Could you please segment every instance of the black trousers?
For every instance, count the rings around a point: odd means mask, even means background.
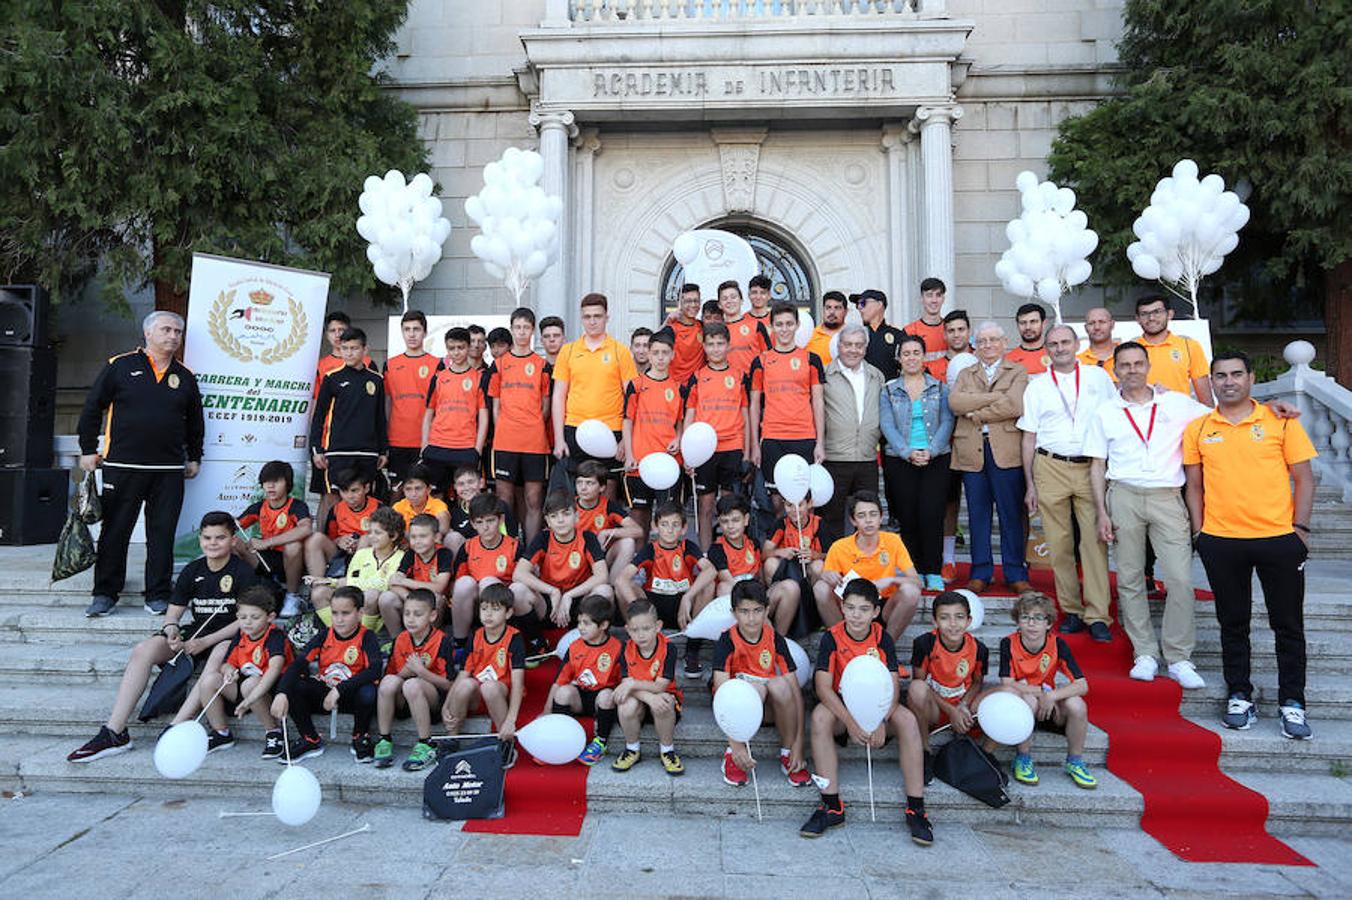
[[[884,474],[898,502],[894,512],[902,539],[920,574],[938,574],[942,567],[943,522],[950,483],[950,453],[934,457],[926,466],[917,466],[899,457],[884,456]]]
[[[860,490],[877,491],[878,481],[878,468],[875,461],[835,461],[828,459],[822,464],[834,481],[834,490],[831,500],[817,511],[821,519],[822,549],[827,550],[832,542],[853,532],[853,527],[848,523],[847,504],[849,497]]]
[[[146,533],[145,592],[147,600],[170,600],[172,591],[173,544],[184,495],[184,474],[182,470],[150,470],[105,466],[103,470],[102,523],[95,569],[93,594],[117,599],[125,584],[128,546],[143,503],[146,510]]]
[[[314,738],[318,736],[313,720],[314,712],[323,712],[323,701],[331,687],[318,679],[303,677],[292,687],[285,691],[289,704],[289,712],[300,733],[308,738]],[[369,683],[363,685],[352,694],[339,700],[337,708],[340,713],[350,713],[353,718],[352,735],[368,734],[371,720],[376,711],[377,699],[377,683]]]
[[[1223,671],[1229,693],[1252,698],[1250,629],[1252,609],[1252,576],[1257,573],[1274,637],[1280,702],[1296,701],[1305,704],[1306,652],[1303,622],[1304,566],[1309,551],[1295,532],[1277,537],[1245,539],[1217,537],[1204,533],[1199,536],[1196,546],[1215,596],[1215,611],[1220,627]]]

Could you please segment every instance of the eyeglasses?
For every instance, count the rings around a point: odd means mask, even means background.
[[[1021,624],[1040,624],[1047,623],[1051,620],[1045,615],[1038,614],[1036,615],[1024,615],[1019,617],[1018,622]]]
[[[1158,309],[1144,310],[1138,310],[1135,314],[1137,318],[1162,317],[1167,315],[1168,310],[1163,308]]]

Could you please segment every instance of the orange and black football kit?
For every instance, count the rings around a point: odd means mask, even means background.
[[[405,554],[399,568],[401,574],[417,582],[430,583],[440,575],[450,573],[454,579],[455,563],[455,555],[446,547],[437,547],[428,560],[422,559],[417,553],[411,550]]]
[[[695,542],[687,539],[670,548],[665,547],[656,541],[645,544],[633,558],[633,563],[643,576],[642,587],[647,598],[656,606],[659,619],[675,628],[681,595],[690,589],[696,576],[696,568],[704,558]]]
[[[656,644],[651,655],[645,657],[632,639],[625,642],[621,659],[620,674],[621,680],[630,679],[641,682],[656,682],[659,678],[667,680],[666,692],[675,696],[677,722],[680,718],[684,695],[676,679],[677,652],[666,636],[659,632],[656,636]],[[645,706],[645,721],[651,720],[651,711]]]
[[[1084,677],[1066,641],[1059,636],[1048,635],[1041,648],[1032,651],[1024,645],[1020,633],[1016,631],[1001,640],[999,651],[999,674],[1001,678],[1009,678],[1048,689],[1055,689],[1056,674],[1060,673],[1073,681]]]
[[[499,681],[510,684],[512,670],[524,670],[526,657],[524,640],[517,629],[508,624],[496,640],[490,640],[484,627],[477,628],[472,635],[469,651],[462,670],[483,684]]]
[[[257,523],[261,539],[271,539],[296,527],[300,521],[311,518],[311,512],[305,501],[289,495],[281,507],[274,507],[265,499],[251,504],[237,520],[239,529],[247,529]],[[283,570],[284,560],[281,548],[286,544],[279,544],[256,552],[266,563],[271,572],[280,574]],[[296,543],[304,542],[302,537]]]
[[[872,622],[865,637],[857,641],[849,635],[845,621],[841,621],[824,633],[818,647],[818,654],[814,671],[830,672],[832,682],[832,690],[839,693],[841,676],[846,666],[854,659],[861,656],[872,656],[885,664],[889,672],[893,672],[904,678],[908,676],[908,672],[901,664],[897,655],[894,641],[877,621]]]
[[[321,627],[287,668],[277,690],[288,697],[291,717],[302,735],[313,742],[319,740],[312,718],[314,711],[322,711],[324,699],[330,689],[337,689],[339,696],[337,711],[353,715],[353,736],[367,734],[377,701],[377,683],[383,671],[383,662],[379,642],[375,634],[359,624],[352,633],[344,637],[331,627]],[[318,667],[315,673],[310,672],[311,665]]]
[[[768,625],[763,625],[759,637],[754,641],[749,641],[743,637],[738,627],[734,625],[721,635],[715,643],[713,658],[713,669],[725,671],[729,676],[763,682],[784,674],[794,672],[796,668],[784,637],[778,634]]]
[[[565,593],[593,576],[593,563],[605,560],[605,555],[595,534],[577,528],[570,541],[560,541],[546,528],[532,542],[525,555],[534,567],[538,578]]]
[[[600,692],[617,687],[621,678],[622,643],[616,638],[608,635],[599,644],[591,644],[579,638],[570,644],[566,658],[555,681],[556,685],[573,685],[578,691],[581,707],[580,716],[595,716],[595,736],[603,741],[607,739],[617,719],[617,713],[613,705],[610,709],[596,707]],[[574,716],[570,707],[556,701],[551,712]]]
[[[484,578],[493,577],[510,584],[517,560],[525,557],[520,542],[514,537],[498,534],[496,546],[486,547],[478,535],[466,541],[456,555],[453,567],[454,578],[469,576],[480,582]]]
[[[951,705],[957,705],[974,684],[980,684],[988,668],[988,650],[984,644],[970,634],[964,634],[958,650],[950,650],[944,645],[937,629],[914,639],[911,666],[917,678],[923,672],[925,681],[942,701]]]
[[[294,657],[292,646],[283,629],[270,623],[257,640],[250,638],[242,630],[231,641],[224,663],[238,671],[240,679],[264,675],[272,659],[279,658],[283,660],[284,667],[292,664]]]
[[[741,545],[734,545],[727,537],[720,537],[713,541],[707,553],[707,559],[719,573],[727,571],[735,582],[759,577],[763,564],[762,553],[750,536],[744,533]]]
[[[409,659],[414,655],[418,656],[424,666],[430,673],[453,681],[456,675],[453,660],[454,648],[452,638],[440,629],[432,627],[419,645],[415,643],[410,632],[405,630],[395,639],[385,671],[386,674],[400,676]],[[438,691],[439,698],[444,699],[444,692]]]

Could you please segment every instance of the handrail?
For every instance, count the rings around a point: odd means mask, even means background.
[[[1317,352],[1308,341],[1294,341],[1284,348],[1283,357],[1292,367],[1272,381],[1254,385],[1252,396],[1256,399],[1290,399],[1302,412],[1301,421],[1320,455],[1312,464],[1319,481],[1340,491],[1343,502],[1352,502],[1352,392],[1324,373],[1310,367]]]
[[[946,16],[946,0],[565,0],[568,5],[568,18],[575,24],[632,24],[659,21],[693,21],[697,20],[732,21],[759,19],[788,19],[811,16],[936,17]]]

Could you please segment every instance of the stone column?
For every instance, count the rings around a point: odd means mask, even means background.
[[[898,324],[905,324],[916,317],[912,308],[918,282],[914,275],[915,250],[912,237],[911,180],[908,163],[913,135],[904,124],[887,124],[882,129],[881,145],[886,155],[888,220],[888,275],[889,319]]]
[[[595,199],[594,180],[595,158],[602,148],[597,128],[588,128],[582,130],[575,144],[574,225],[573,239],[575,244],[574,264],[571,273],[571,294],[577,298],[595,289],[596,282],[592,266],[594,239],[594,207]]]
[[[962,115],[961,107],[954,105],[920,107],[910,125],[911,130],[920,133],[924,196],[923,249],[920,277],[939,277],[948,287],[950,296],[955,295],[955,252],[952,161],[952,126]]]
[[[537,107],[531,111],[529,122],[538,130],[540,137],[539,151],[543,158],[544,168],[541,184],[547,195],[556,195],[562,198],[564,210],[559,222],[559,257],[538,279],[535,290],[535,307],[538,318],[557,314],[569,325],[567,334],[576,334],[577,309],[567,296],[569,263],[574,253],[570,223],[573,215],[570,179],[570,140],[578,131],[573,113],[566,110],[543,110]]]

